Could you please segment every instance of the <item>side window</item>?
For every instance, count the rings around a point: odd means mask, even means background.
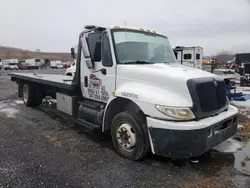
[[[192,59],[192,54],[184,54],[184,59],[187,60]]]
[[[110,67],[112,67],[113,63],[112,58],[110,46],[109,39],[106,32],[103,33],[102,48],[102,62],[103,66]]]
[[[196,54],[196,60],[200,60],[200,54]]]
[[[178,53],[176,52],[174,52],[174,54],[177,60],[178,56]]]
[[[88,36],[88,43],[90,54],[94,62],[95,61],[101,61],[101,32],[97,32],[99,33],[90,33]]]

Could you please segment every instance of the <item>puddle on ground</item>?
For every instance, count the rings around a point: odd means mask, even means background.
[[[21,113],[18,111],[20,110],[18,110],[15,108],[14,107],[18,104],[13,101],[9,101],[9,100],[7,101],[1,101],[0,104],[0,115],[1,115],[5,116],[9,118],[13,118],[17,116],[17,114]]]
[[[238,170],[250,176],[250,141],[248,141],[247,145],[245,145],[247,146],[238,151],[234,154],[235,158],[235,160],[234,167]]]
[[[23,101],[24,100],[15,100],[14,102],[17,104],[24,104]]]

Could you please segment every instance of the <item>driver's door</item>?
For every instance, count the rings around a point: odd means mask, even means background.
[[[102,32],[98,31],[96,32],[89,33],[85,35],[84,40],[86,40],[90,56],[92,60],[93,64],[93,68],[89,69],[85,63],[82,64],[81,69],[81,84],[82,92],[85,98],[91,99],[102,102],[106,103],[109,99],[115,89],[115,78],[116,80],[115,71],[115,66],[113,63],[111,52],[111,48],[110,43],[111,43],[109,35],[106,31]],[[82,54],[82,58],[87,59],[83,56]],[[84,62],[86,61],[81,61]]]

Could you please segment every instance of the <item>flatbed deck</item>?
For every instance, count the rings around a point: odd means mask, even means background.
[[[9,73],[7,74],[11,76],[11,80],[14,81],[22,81],[22,80],[40,84],[47,85],[71,91],[75,89],[75,85],[71,82],[73,81],[73,77],[69,76],[52,74],[26,73]]]

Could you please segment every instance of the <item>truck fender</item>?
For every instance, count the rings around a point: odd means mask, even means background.
[[[137,102],[131,100],[123,97],[118,97],[114,95],[112,95],[109,99],[106,105],[103,116],[102,127],[102,132],[105,132],[109,130],[112,123],[113,118],[119,113],[125,111],[126,111],[129,109],[133,109],[137,108],[138,109],[144,114],[143,110],[140,107],[140,103],[138,106]]]
[[[104,113],[103,120],[102,131],[105,132],[112,122],[107,122],[107,116],[110,116],[110,111],[115,114],[120,112],[126,109],[122,109],[122,107],[125,107],[128,103],[132,103],[136,106],[147,116],[162,119],[168,119],[165,115],[157,110],[155,106],[156,104],[168,106],[188,107],[192,107],[192,102],[187,100],[183,98],[179,95],[164,88],[157,86],[153,86],[148,84],[140,83],[129,82],[124,84],[117,88],[114,94],[110,96],[105,108]],[[110,110],[110,108],[114,108],[113,104],[116,104],[115,109]],[[180,106],[179,104],[184,104],[184,106]],[[111,115],[112,117],[115,115]]]

